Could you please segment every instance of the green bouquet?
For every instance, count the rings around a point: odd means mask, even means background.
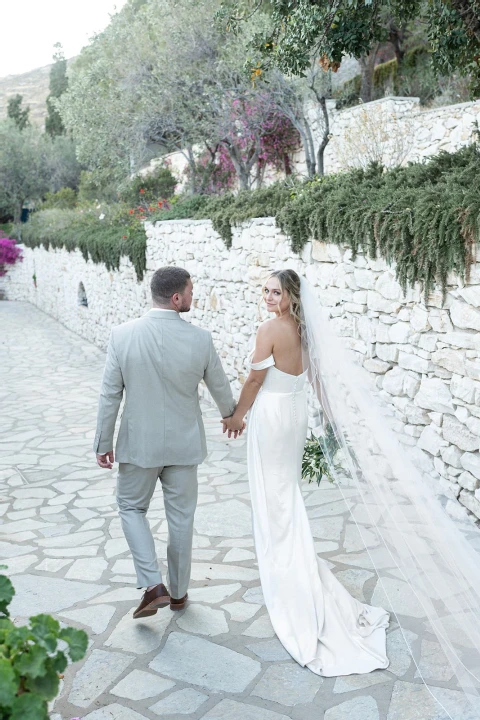
[[[339,448],[338,442],[331,424],[327,424],[324,436],[316,437],[312,433],[306,442],[302,462],[302,478],[307,479],[309,483],[315,481],[319,484],[323,477],[333,483],[335,479],[332,473],[332,465],[334,466],[334,457]]]

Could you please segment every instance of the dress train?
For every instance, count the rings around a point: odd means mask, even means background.
[[[274,357],[270,357],[260,363],[250,364],[253,369],[268,369],[263,385],[250,411],[247,437],[248,473],[252,505],[254,538],[263,593],[273,627],[284,647],[299,664],[322,676],[335,676],[369,672],[379,668],[386,669],[389,663],[386,654],[386,631],[390,617],[385,610],[364,604],[354,599],[335,577],[324,560],[316,556],[313,538],[301,491],[301,464],[307,432],[306,373],[296,377],[280,371],[274,366]]]

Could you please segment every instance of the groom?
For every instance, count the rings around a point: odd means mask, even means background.
[[[153,308],[141,318],[114,327],[110,337],[100,396],[94,447],[99,467],[111,469],[115,458],[119,464],[117,487],[117,501],[123,530],[133,557],[139,588],[147,588],[133,615],[135,619],[153,615],[168,603],[173,611],[185,607],[190,576],[194,514],[197,501],[197,467],[207,456],[206,440],[198,396],[198,385],[203,378],[224,419],[234,413],[235,405],[230,386],[209,332],[183,321],[180,314],[190,310],[193,293],[191,277],[185,269],[168,266],[156,270],[151,281]],[[157,561],[153,538],[146,515],[158,479],[161,483],[169,534],[167,556],[170,595],[162,581]],[[113,440],[115,423],[125,389],[125,401],[114,459]]]

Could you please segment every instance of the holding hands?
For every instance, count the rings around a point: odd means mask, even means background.
[[[233,434],[234,440],[239,436],[241,436],[246,426],[246,424],[242,417],[240,417],[236,412],[232,416],[224,418],[223,417],[221,421],[223,425],[223,433],[228,432],[228,437],[231,438]]]

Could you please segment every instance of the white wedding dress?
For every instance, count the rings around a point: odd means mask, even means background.
[[[324,561],[316,555],[313,539],[301,491],[301,464],[307,432],[306,372],[296,377],[276,369],[273,355],[259,363],[249,363],[253,370],[268,369],[261,389],[249,413],[247,442],[248,454],[248,472],[253,514],[254,538],[263,593],[273,627],[283,646],[298,663],[324,677],[370,672],[388,666],[385,632],[390,618],[385,610],[367,605],[355,600],[337,580]]]

